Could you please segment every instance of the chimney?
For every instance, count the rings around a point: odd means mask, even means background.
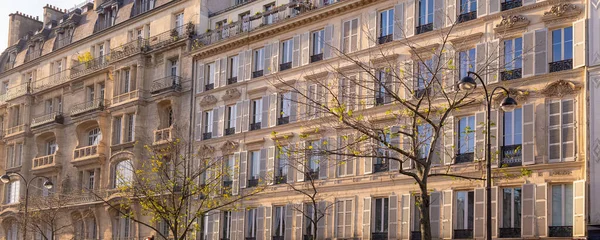
[[[99,5],[100,5],[105,1],[103,0],[93,0],[94,2],[94,9],[97,9]]]
[[[8,42],[8,46],[11,46],[17,43],[21,38],[30,33],[32,33],[43,28],[43,23],[36,18],[17,11],[18,12],[9,14],[9,25]]]
[[[43,16],[43,25],[46,26],[53,21],[57,21],[61,19],[65,13],[62,9],[53,6],[49,4],[45,4],[47,5],[42,9],[44,9]]]

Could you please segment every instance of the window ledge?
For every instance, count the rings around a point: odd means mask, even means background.
[[[111,145],[111,150],[114,151],[123,149],[133,147],[135,143],[135,141],[131,141],[133,142],[128,142],[116,144]]]

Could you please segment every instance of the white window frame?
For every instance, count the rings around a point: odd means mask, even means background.
[[[549,162],[556,162],[573,161],[576,155],[576,147],[575,143],[576,135],[575,127],[576,115],[575,109],[576,105],[576,99],[570,99],[553,100],[548,102],[547,107],[548,117],[547,121],[548,131],[549,136],[553,129],[558,131],[560,143],[556,144],[557,143],[552,144],[550,141],[551,137],[548,137],[548,154]],[[563,156],[563,146],[566,144],[573,144],[573,157],[567,157],[569,158]],[[563,141],[563,132],[564,128],[572,128],[573,134],[573,141]],[[550,159],[550,147],[554,146],[559,145],[559,150],[560,158],[556,159]],[[573,111],[569,112],[563,112],[563,103],[571,100],[573,106],[572,107]],[[553,114],[550,111],[550,104],[558,103],[560,107],[559,113]],[[568,124],[563,124],[564,114],[572,114],[573,122]],[[559,124],[555,126],[550,126],[550,118],[553,116],[558,116]]]
[[[174,58],[169,60],[170,68],[170,76],[179,76],[179,60],[178,58]]]
[[[88,146],[94,146],[99,144],[102,139],[102,135],[101,131],[99,127],[97,127],[88,131]]]
[[[236,125],[237,111],[237,106],[238,105],[235,104],[227,106],[227,127],[235,129]]]
[[[203,116],[204,120],[204,124],[203,133],[212,133],[213,127],[214,116],[213,115],[213,110],[208,110],[204,112]]]
[[[239,73],[238,74],[239,62],[239,57],[238,55],[234,55],[234,56],[229,57],[228,64],[228,72],[229,78],[237,78]]]
[[[568,26],[570,27],[566,27],[558,29],[552,30],[551,33],[552,35],[550,36],[551,42],[551,47],[552,51],[551,62],[563,61],[564,60],[573,59],[573,55],[574,53],[572,47],[574,43],[574,37],[575,36],[571,36],[571,41],[570,39],[571,45],[571,58],[565,58],[565,47],[566,43],[565,38],[565,29],[570,28],[571,28],[571,32],[575,35],[576,34],[572,31],[574,30],[572,26]],[[553,37],[555,31],[560,31],[561,35],[560,46],[561,48],[560,59],[556,60],[554,58],[554,45],[555,45]]]
[[[338,238],[349,238],[353,237],[354,231],[354,203],[353,199],[340,199],[336,201],[335,208],[335,236]],[[348,213],[350,216],[350,221],[348,224],[346,221]],[[346,229],[349,225],[350,231],[346,233]],[[347,209],[348,203],[346,202],[350,202],[350,209]],[[343,230],[341,233],[339,230],[340,226]],[[341,214],[344,217],[340,217]]]
[[[206,72],[205,81],[205,86],[201,86],[203,87],[207,86],[206,85],[213,84],[214,87],[215,79],[215,74],[216,68],[215,62],[211,62],[213,63],[206,64]]]
[[[273,206],[273,227],[272,225],[273,232],[272,236],[284,237],[285,235],[285,207],[283,206]],[[277,230],[277,226],[279,225],[280,227],[278,232]],[[279,218],[279,221],[277,221],[277,218]],[[278,211],[279,209],[279,213],[278,215]]]
[[[420,1],[417,1],[415,7],[416,5],[417,17],[418,15],[417,24],[419,26],[423,26],[428,24],[433,23],[434,19],[435,16],[433,16],[435,11],[434,6],[434,0],[419,0]],[[420,22],[422,17],[420,14],[421,14],[420,7],[419,9],[420,2],[425,2],[425,9],[426,15],[423,23]],[[429,17],[431,14],[432,18],[430,19]]]
[[[120,161],[114,165],[114,178],[113,180],[114,182],[114,187],[117,188],[125,186],[133,181],[133,164],[131,159],[128,159]]]
[[[262,121],[262,107],[263,103],[262,102],[262,98],[260,98],[252,100],[251,105],[252,103],[252,110],[251,122],[252,123],[256,124],[257,123],[261,123]]]
[[[56,140],[57,139],[50,139],[50,140],[46,142],[45,147],[46,145],[46,152],[45,150],[46,155],[51,155],[55,153],[58,148],[58,146]]]
[[[459,63],[458,68],[459,66],[459,76],[462,80],[462,78],[467,76],[469,71],[475,72],[476,58],[476,50],[475,48],[472,48],[465,50],[458,53],[458,57]],[[463,54],[468,59],[463,59]],[[466,68],[464,72],[464,75],[463,72],[463,68]],[[464,65],[463,67],[463,63],[465,63]]]
[[[280,62],[281,64],[290,63],[292,62],[293,54],[293,46],[294,44],[293,39],[288,39],[281,42],[281,53]]]
[[[231,239],[232,231],[231,233],[232,217],[233,216],[231,211],[224,211],[223,214],[223,231],[222,236],[223,234],[223,239]]]
[[[257,227],[257,208],[247,209],[247,226],[246,224],[247,230],[245,233],[245,237],[256,237]]]
[[[279,150],[279,148],[275,148],[275,151],[279,151],[274,155],[276,155],[277,167],[275,174],[275,176],[286,176],[287,178],[288,172],[289,170],[287,166],[289,163],[289,159],[288,155],[289,153],[289,148],[286,144],[286,146],[282,146]]]
[[[351,53],[359,50],[360,42],[360,40],[358,36],[359,26],[359,20],[358,18],[354,18],[343,22],[342,27],[342,49],[343,53]],[[357,49],[351,49],[351,48],[354,44],[353,38],[354,38],[356,39],[356,43]]]
[[[311,56],[313,56],[324,53],[323,52],[323,51],[325,43],[324,33],[324,29],[320,29],[311,33],[311,52]]]
[[[572,183],[567,183],[563,184],[558,184],[552,185],[550,190],[551,194],[549,195],[551,199],[550,200],[552,207],[548,214],[552,215],[552,221],[548,223],[550,227],[551,226],[573,226],[574,222],[573,223],[573,218],[574,210],[573,212],[574,203],[573,199],[574,189]],[[553,225],[556,218],[553,214],[555,206],[554,202],[554,198],[555,194],[553,193],[554,187],[560,186],[561,190],[560,194],[561,198],[561,215],[560,225]],[[566,201],[570,201],[571,205],[571,216],[566,216],[567,214],[566,210],[569,208],[566,205]],[[570,186],[571,195],[569,199],[566,193],[566,187]],[[567,225],[567,221],[570,221],[571,225]]]
[[[503,117],[503,146],[518,145],[522,145],[523,139],[523,131],[522,127],[523,123],[523,113],[522,108],[517,108],[512,111],[508,112],[504,112]],[[506,132],[507,121],[510,121],[512,126],[511,132],[509,133]],[[520,113],[521,119],[517,124],[515,116],[517,112]],[[515,126],[520,126],[522,132],[518,133],[517,133],[515,129]],[[521,137],[519,139],[517,135]],[[508,141],[511,144],[507,144]]]
[[[291,92],[286,92],[284,93],[280,93],[279,96],[278,112],[277,116],[280,117],[289,117],[291,114],[292,101],[291,98]]]
[[[504,62],[504,69],[509,70],[522,69],[523,59],[522,54],[523,56],[523,38],[521,37],[517,37],[510,39],[504,40],[503,48]],[[521,43],[521,48],[517,50],[516,41],[518,39],[520,39]],[[506,51],[507,47],[508,46],[509,46],[511,51],[507,53]]]
[[[130,92],[132,90],[131,85],[131,70],[128,68],[123,70],[123,80],[122,80],[124,84],[122,85],[124,86],[121,92],[122,94]]]
[[[264,48],[261,48],[253,50],[253,71],[255,72],[264,70],[264,59],[265,57],[264,52]]]
[[[8,204],[14,204],[19,203],[20,199],[20,182],[21,181],[18,180],[10,182],[7,184],[5,184],[5,192],[6,190],[5,199],[5,203]]]
[[[469,193],[472,192],[473,194],[473,201],[474,199],[474,191],[470,190],[467,190],[463,191],[457,191],[456,194],[455,202],[456,206],[456,212],[455,216],[456,222],[454,229],[455,230],[465,230],[469,229],[469,213],[470,215],[469,208]],[[466,200],[464,203],[464,210],[463,217],[464,221],[463,226],[459,226],[458,221],[458,200],[458,196],[460,193],[464,193],[466,198]],[[474,226],[474,217],[475,217],[473,212],[473,228]],[[473,205],[474,207],[474,202]]]
[[[389,36],[393,36],[394,32],[395,22],[394,14],[395,16],[394,8],[390,8],[379,12],[378,17],[379,15],[379,32],[378,36],[381,37]],[[391,25],[390,23],[389,21],[391,21]]]
[[[321,145],[321,141],[319,140],[312,140],[314,141],[309,141],[308,140],[307,145],[312,147],[309,151],[308,166],[308,170],[314,172],[316,172],[320,170],[321,152],[320,154]]]
[[[475,121],[475,116],[473,115],[469,115],[467,116],[463,116],[458,118],[457,125],[457,131],[458,141],[457,152],[460,154],[470,153],[474,153],[476,144],[475,141],[475,128],[477,127],[477,123]],[[471,125],[471,120],[473,123],[473,128],[469,129],[469,132],[466,132],[466,129],[461,129],[460,124],[463,120],[464,119],[468,120],[467,121],[467,126]],[[467,145],[466,148],[465,152],[462,152],[462,146],[461,146],[463,141],[465,141]],[[473,143],[473,148],[469,149],[468,143],[472,141]],[[462,134],[465,134],[464,139],[462,135]]]
[[[373,215],[373,223],[372,232],[375,233],[379,233],[388,232],[389,230],[389,213],[386,213],[386,205],[389,212],[389,198],[385,197],[382,198],[374,198],[373,204],[372,208],[374,212]],[[381,229],[377,229],[376,227],[378,221],[381,221]],[[381,209],[377,209],[377,201],[381,201]],[[378,213],[382,214],[378,220],[377,214]],[[384,217],[388,214],[388,218]]]
[[[248,170],[248,179],[259,179],[260,177],[260,165],[261,151],[259,150],[255,150],[257,151],[252,151],[248,152],[250,158]]]

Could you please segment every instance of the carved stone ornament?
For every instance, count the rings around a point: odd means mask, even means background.
[[[525,91],[518,89],[513,88],[509,88],[508,90],[511,97],[516,100],[518,104],[526,103],[529,96],[530,96],[531,92],[529,91]],[[499,106],[500,102],[507,96],[504,94],[496,94],[493,100],[493,106]]]
[[[214,104],[218,102],[217,98],[212,95],[208,95],[204,97],[203,97],[200,102],[200,105],[203,106],[213,105]]]
[[[528,25],[530,21],[525,17],[521,15],[510,15],[506,16],[502,16],[502,19],[500,23],[496,25],[496,28],[504,28],[502,29],[510,28],[519,27]]]
[[[205,157],[206,156],[211,156],[214,152],[215,150],[213,146],[207,145],[203,145],[199,147],[198,151],[198,155],[201,156]]]
[[[561,3],[551,7],[549,11],[545,12],[543,18],[544,21],[549,21],[577,16],[583,11],[580,9],[575,5],[568,3]]]
[[[223,153],[224,154],[229,154],[233,152],[238,149],[239,144],[240,143],[229,140],[228,140],[221,146],[221,150]]]
[[[549,97],[559,97],[559,98],[564,96],[573,94],[577,92],[580,88],[573,83],[565,80],[558,80],[558,81],[548,84],[541,92],[544,96]]]
[[[230,88],[232,89],[227,89],[225,93],[222,97],[223,100],[225,101],[237,99],[241,96],[241,92],[236,88]]]

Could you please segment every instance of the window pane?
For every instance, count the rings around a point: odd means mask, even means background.
[[[552,60],[553,62],[562,60],[561,50],[562,42],[562,38],[561,33],[562,33],[561,29],[557,30],[554,30],[552,33],[552,46],[553,56]]]
[[[514,223],[513,227],[516,228],[520,228],[521,224],[521,209],[522,211],[521,204],[521,188],[515,188],[513,193],[514,201],[514,210],[513,208],[514,214]]]
[[[562,218],[563,220],[562,208],[563,204],[562,199],[562,185],[553,185],[552,188],[552,226],[562,226]]]
[[[564,193],[565,191],[564,198],[564,202],[565,200],[564,207],[564,226],[572,226],[573,224],[573,186],[570,184],[565,184],[564,187]]]
[[[563,45],[564,53],[563,60],[568,59],[572,59],[573,57],[572,53],[573,47],[573,36],[572,27],[568,27],[566,28],[565,28],[563,33],[564,41],[564,47]]]
[[[502,227],[506,228],[510,228],[511,227],[512,217],[511,213],[512,203],[511,194],[512,196],[512,189],[503,189],[503,207],[502,211],[503,215],[502,223]]]

